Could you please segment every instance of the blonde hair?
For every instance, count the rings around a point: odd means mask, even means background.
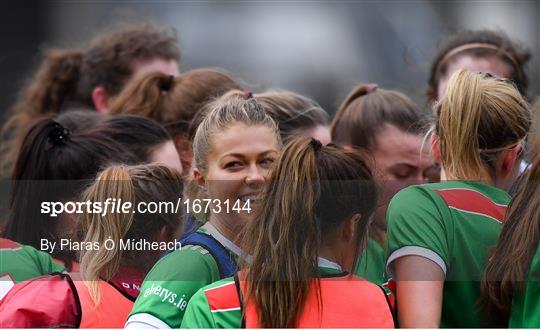
[[[207,169],[207,159],[212,147],[214,144],[213,138],[216,133],[222,132],[238,122],[250,126],[264,126],[269,128],[275,132],[278,144],[281,144],[278,127],[275,122],[267,113],[262,105],[253,98],[246,97],[242,91],[230,91],[213,102],[207,105],[204,118],[197,129],[193,141],[193,148],[194,160],[193,165],[203,172]]]
[[[278,128],[274,120],[270,117],[259,103],[248,94],[238,90],[233,90],[220,97],[212,102],[207,104],[200,114],[198,119],[195,119],[197,127],[193,137],[193,159],[190,179],[186,185],[186,195],[191,199],[206,198],[205,193],[195,182],[193,175],[193,169],[196,168],[205,173],[208,167],[207,159],[214,143],[213,138],[216,133],[222,132],[236,123],[242,123],[248,126],[254,126],[258,125],[267,127],[274,131],[279,145],[281,146],[281,141]]]
[[[142,213],[135,215],[131,212],[104,212],[107,214],[97,213],[84,213],[80,219],[79,230],[79,235],[84,242],[98,243],[100,248],[95,250],[91,249],[81,251],[79,258],[82,278],[88,287],[91,296],[96,304],[100,302],[99,279],[108,281],[117,273],[123,261],[127,259],[140,260],[140,253],[136,251],[122,251],[119,247],[121,238],[131,239],[148,238],[166,225],[170,227],[172,232],[182,224],[181,214],[162,212],[155,214],[148,214]],[[117,165],[109,167],[100,173],[95,181],[82,195],[82,201],[97,202],[103,204],[108,199],[125,202],[130,202],[133,207],[141,201],[169,201],[176,200],[182,194],[182,183],[180,174],[164,165],[156,164],[148,164],[135,166]],[[115,244],[113,249],[104,249],[106,240],[112,240]]]
[[[446,93],[440,103],[436,106],[437,118],[435,131],[439,137],[442,162],[449,179],[483,179],[495,176],[493,162],[498,158],[498,152],[515,146],[523,140],[527,135],[531,125],[531,114],[528,104],[515,87],[508,80],[497,78],[489,74],[478,74],[462,69],[452,75],[449,81]]]

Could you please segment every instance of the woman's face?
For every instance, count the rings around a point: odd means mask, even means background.
[[[239,122],[225,130],[213,135],[207,161],[207,170],[203,173],[196,169],[194,175],[203,186],[215,207],[217,199],[221,205],[221,213],[212,207],[210,220],[218,221],[232,232],[237,233],[242,229],[246,222],[252,218],[255,211],[260,205],[259,196],[267,181],[279,152],[279,144],[275,131],[265,126],[248,126]],[[252,211],[239,211],[231,209],[235,203],[241,207],[248,205]]]
[[[379,181],[382,187],[383,193],[376,212],[375,221],[383,228],[385,228],[386,210],[389,202],[396,193],[409,185],[425,183],[429,181],[434,181],[434,177],[438,175],[438,169],[434,166],[434,161],[427,146],[423,146],[423,137],[417,134],[413,134],[404,131],[393,125],[385,124],[382,129],[377,135],[376,142],[376,146],[372,153],[377,168],[376,177]]]
[[[508,64],[496,56],[479,57],[464,55],[463,56],[459,56],[455,59],[449,62],[447,66],[446,74],[441,77],[438,84],[437,99],[439,100],[444,96],[448,81],[453,73],[463,68],[473,72],[477,72],[490,73],[503,78],[509,78],[512,73],[512,67]]]
[[[150,161],[164,164],[171,168],[177,170],[181,175],[183,171],[183,167],[179,157],[178,152],[173,141],[169,140],[157,146],[151,154],[150,157]]]

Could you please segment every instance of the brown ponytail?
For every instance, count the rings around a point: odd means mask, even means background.
[[[304,307],[313,278],[318,278],[317,260],[321,243],[334,237],[341,222],[358,213],[363,217],[356,232],[360,251],[365,244],[370,217],[376,205],[376,188],[370,168],[362,155],[356,152],[346,151],[333,145],[323,146],[316,140],[309,138],[299,138],[292,141],[286,146],[273,173],[263,199],[263,204],[257,221],[250,222],[243,238],[243,250],[253,258],[247,274],[247,299],[253,299],[258,309],[261,327],[282,328],[295,326],[299,315]]]
[[[0,150],[1,159],[0,168],[0,174],[4,176],[8,175],[12,167],[23,138],[29,128],[30,122],[38,116],[49,113],[58,113],[62,111],[66,102],[73,96],[76,90],[82,63],[82,52],[78,50],[53,50],[46,54],[45,58],[34,77],[20,93],[16,102],[10,110],[11,115],[2,128],[1,132],[2,146]]]
[[[160,123],[165,121],[165,116],[170,115],[164,109],[171,108],[173,105],[170,99],[165,94],[174,89],[176,82],[179,78],[159,72],[153,72],[136,81],[137,83],[128,85],[124,92],[122,92],[114,102],[111,108],[111,113],[114,114],[122,113],[127,114],[133,114],[153,119]]]
[[[37,73],[35,77],[25,91],[24,91],[19,103],[15,106],[15,108],[19,105],[27,107],[26,111],[33,115],[39,115],[51,112],[56,113],[61,112],[65,100],[69,99],[75,91],[81,70],[83,55],[81,51],[77,50],[54,50],[47,54],[44,62]]]
[[[231,90],[242,88],[241,83],[237,81],[228,74],[219,70],[203,68],[190,71],[175,77],[159,72],[153,72],[132,80],[121,93],[114,100],[110,110],[112,114],[133,114],[153,119],[167,128],[168,132],[174,137],[179,134],[186,134],[189,124],[204,105]]]
[[[389,124],[393,125],[405,132],[416,134],[422,134],[422,110],[409,98],[403,94],[396,91],[380,89],[374,84],[360,85],[355,87],[341,104],[331,124],[330,130],[331,130],[332,141],[341,145],[347,145],[372,150],[376,145],[377,134],[384,129],[384,125]]]

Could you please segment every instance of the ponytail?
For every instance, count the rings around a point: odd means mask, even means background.
[[[320,237],[319,227],[316,221],[314,203],[318,198],[317,185],[319,181],[316,165],[315,146],[309,139],[302,139],[287,146],[274,176],[279,181],[270,180],[265,200],[274,202],[265,205],[259,227],[256,236],[246,235],[248,246],[255,245],[255,237],[264,237],[264,245],[273,248],[263,249],[255,249],[247,280],[249,284],[248,299],[253,297],[259,309],[261,327],[292,328],[307,298],[311,279],[318,273],[317,260]],[[266,212],[275,212],[275,208],[281,209],[280,219],[270,216],[266,216]],[[261,231],[267,231],[266,235]]]
[[[17,101],[11,109],[11,116],[4,125],[1,132],[2,145],[0,152],[2,161],[0,165],[1,171],[4,176],[10,172],[13,165],[12,160],[15,159],[21,143],[31,121],[38,116],[49,113],[58,113],[62,111],[65,103],[74,97],[81,70],[83,55],[80,50],[55,50],[48,53],[36,74],[20,94]]]
[[[46,58],[44,63],[38,72],[35,79],[25,92],[25,98],[31,108],[27,109],[35,115],[38,115],[50,112],[55,113],[61,112],[64,102],[75,94],[81,70],[83,55],[81,51],[77,50],[56,50],[49,53]]]
[[[171,101],[168,93],[174,89],[180,78],[160,72],[152,72],[140,78],[135,82],[129,84],[113,103],[111,107],[111,114],[130,114],[137,115],[149,118],[161,123],[165,122],[164,116],[170,115],[163,110],[168,108]]]
[[[340,136],[347,133],[349,131],[342,128],[342,119],[347,110],[351,104],[359,98],[372,92],[377,89],[377,85],[373,84],[361,84],[354,88],[349,94],[346,98],[341,104],[332,121],[330,128],[332,139],[334,141],[347,140],[347,138]]]
[[[122,258],[122,252],[120,248],[120,241],[127,233],[133,222],[133,214],[129,212],[104,212],[107,214],[95,213],[85,213],[82,217],[80,226],[81,232],[85,233],[83,241],[99,245],[99,249],[83,249],[80,255],[81,276],[86,282],[91,295],[97,306],[100,300],[99,281],[102,278],[108,282],[118,271]],[[129,202],[133,205],[135,204],[135,190],[130,176],[125,166],[111,166],[100,174],[93,185],[83,194],[82,200],[101,203],[102,205],[110,198],[116,199],[116,201]],[[104,248],[112,243],[109,242],[114,242],[114,247],[110,249]]]
[[[380,89],[376,84],[357,85],[342,103],[339,108],[331,124],[331,131],[332,141],[340,145],[362,148],[372,151],[376,148],[378,135],[384,130],[386,125],[392,125],[404,132],[419,135],[423,132],[421,124],[423,118],[422,109],[405,95],[397,91]]]
[[[447,92],[436,109],[437,115],[436,132],[440,139],[442,162],[449,179],[483,179],[495,176],[493,164],[487,161],[497,155],[497,151],[513,147],[527,136],[531,123],[531,115],[527,103],[516,88],[506,80],[496,78],[488,74],[481,75],[462,69],[452,75],[448,83]]]
[[[355,231],[360,249],[366,244],[368,223],[376,204],[376,189],[368,163],[359,152],[346,151],[335,146],[323,146],[316,140],[309,138],[300,138],[292,141],[285,148],[273,173],[264,195],[262,208],[257,220],[249,223],[243,238],[244,252],[253,255],[247,275],[247,299],[253,299],[259,311],[260,326],[275,328],[294,327],[305,305],[313,278],[319,278],[318,262],[319,250],[323,240],[330,239],[343,221],[358,213],[362,215],[362,220]]]
[[[153,240],[156,234],[166,227],[169,235],[165,240],[170,240],[178,228],[182,226],[182,210],[168,210],[164,212],[152,213],[139,213],[134,216],[133,210],[139,203],[153,201],[170,204],[174,203],[182,193],[183,187],[180,174],[176,171],[162,164],[150,164],[130,166],[124,165],[111,166],[100,173],[95,181],[82,195],[81,200],[104,205],[108,201],[115,200],[122,203],[131,203],[131,209],[127,212],[115,212],[110,210],[99,213],[84,213],[79,224],[79,238],[87,244],[97,244],[98,248],[83,250],[79,256],[82,278],[87,284],[90,293],[96,305],[100,302],[99,280],[108,281],[117,274],[121,265],[132,264],[137,268],[145,272],[149,271],[160,256],[153,251],[144,253],[133,250],[122,251],[120,247],[122,239],[137,241],[142,239],[147,240]]]

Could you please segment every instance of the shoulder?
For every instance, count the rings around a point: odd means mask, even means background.
[[[398,205],[401,207],[407,207],[412,208],[418,204],[426,202],[426,201],[437,206],[442,206],[444,205],[443,201],[438,193],[439,190],[447,188],[446,183],[436,183],[432,184],[414,185],[405,188],[398,192],[391,200],[390,205],[394,206]]]
[[[6,273],[11,275],[12,279],[16,282],[18,282],[39,276],[49,274],[56,271],[62,271],[63,267],[55,263],[50,255],[44,252],[38,250],[31,246],[23,245],[7,239],[0,239],[0,258],[4,261],[0,263],[0,274]]]
[[[232,278],[228,278],[209,285],[202,288],[193,296],[188,305],[182,324],[182,328],[236,328],[240,327],[242,318],[241,315],[241,307],[240,300],[235,282]]]
[[[209,307],[212,311],[236,308],[240,309],[240,301],[237,286],[233,278],[226,278],[228,279],[221,280],[206,286],[202,288],[198,291],[194,297],[197,296],[202,298],[204,296],[207,301],[208,301]]]
[[[182,248],[167,255],[157,262],[152,269],[145,280],[162,280],[160,279],[186,281],[197,280],[206,278],[215,280],[219,279],[219,270],[216,262],[210,252],[199,246],[183,246]],[[216,279],[216,273],[218,277]]]
[[[178,250],[173,252],[164,257],[154,266],[145,279],[141,288],[141,292],[136,301],[126,326],[131,327],[140,327],[143,323],[156,328],[161,328],[165,325],[175,328],[180,326],[189,301],[200,288],[219,279],[219,270],[215,261],[209,252],[200,247],[193,247],[185,246]]]

